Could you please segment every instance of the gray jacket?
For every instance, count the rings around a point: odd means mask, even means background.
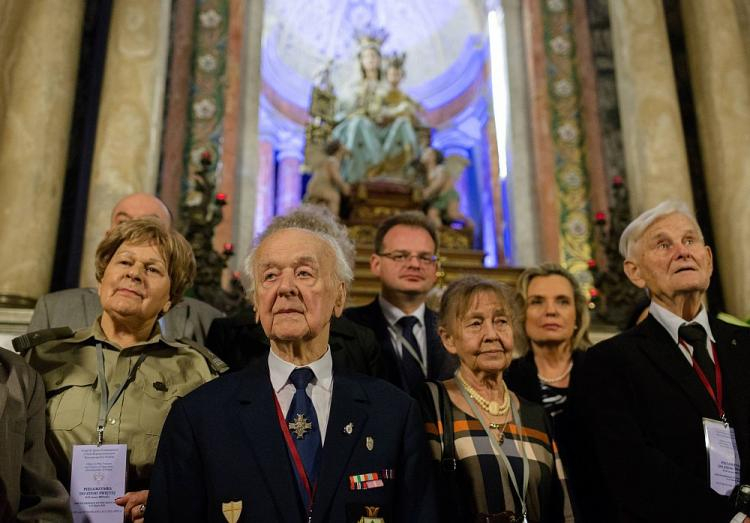
[[[73,330],[89,327],[102,312],[99,296],[95,288],[75,288],[46,294],[37,301],[28,332],[57,327],[69,327]],[[222,312],[208,304],[199,300],[185,297],[162,317],[161,326],[164,338],[168,340],[191,339],[203,345],[211,323],[215,318],[225,316]]]
[[[68,502],[68,495],[60,482],[56,479],[54,467],[45,448],[46,402],[43,384],[38,374],[19,356],[0,348],[0,479],[4,484],[11,512],[20,522],[64,522],[71,521]]]

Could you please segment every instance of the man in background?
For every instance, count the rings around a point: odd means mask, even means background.
[[[102,312],[98,294],[95,288],[76,288],[51,293],[40,297],[36,304],[34,312],[28,328],[28,332],[57,327],[69,327],[74,330],[90,326]],[[164,338],[171,340],[182,339],[191,339],[203,345],[211,323],[215,318],[224,316],[219,310],[206,303],[196,299],[185,297],[159,320]],[[114,207],[111,216],[110,228],[124,221],[137,218],[153,217],[171,227],[172,217],[166,205],[155,196],[145,193],[135,193],[122,198]]]
[[[381,287],[378,297],[366,305],[347,309],[343,314],[351,320],[372,329],[381,347],[386,379],[409,393],[414,392],[425,379],[443,380],[451,377],[456,367],[455,358],[444,349],[437,333],[437,314],[425,306],[427,296],[437,280],[438,240],[437,231],[425,215],[419,212],[405,212],[386,219],[377,230],[370,262],[371,272],[380,279]]]

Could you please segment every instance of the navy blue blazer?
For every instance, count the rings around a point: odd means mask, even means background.
[[[241,500],[242,506],[239,522],[301,523],[306,521],[291,464],[278,419],[266,361],[255,362],[245,369],[210,382],[174,403],[163,429],[151,481],[146,521],[163,522],[226,523],[221,504]],[[435,498],[422,422],[415,401],[383,380],[336,369],[335,365],[331,407],[312,517],[312,522],[355,522],[368,514],[366,507],[378,507],[378,516],[389,522],[431,522],[436,520]],[[350,476],[377,472],[380,476],[392,469],[392,479],[386,478],[382,487],[356,491],[350,483]],[[371,450],[366,443],[368,436],[372,439]],[[352,429],[350,435],[344,428],[350,424]]]
[[[718,494],[710,488],[702,422],[703,417],[719,419],[717,408],[693,369],[666,330],[651,316],[632,329],[598,344],[587,352],[583,379],[588,421],[588,440],[597,452],[607,487],[614,504],[607,518],[611,521],[681,521],[686,522],[729,521],[734,514],[727,497]],[[734,427],[741,463],[741,479],[746,484],[750,479],[750,329],[733,326],[717,320],[711,322],[723,379],[724,406],[729,423]]]
[[[344,316],[353,321],[372,330],[382,349],[381,357],[385,379],[402,389],[406,389],[405,382],[400,363],[400,358],[393,345],[386,320],[377,298],[367,305],[345,309]],[[445,380],[451,378],[458,365],[458,361],[455,356],[447,352],[443,346],[437,331],[438,318],[436,313],[426,307],[424,316],[427,345],[427,379],[438,380]]]

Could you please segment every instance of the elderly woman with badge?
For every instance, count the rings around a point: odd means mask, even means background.
[[[514,295],[506,285],[476,277],[466,277],[450,284],[441,298],[439,333],[447,351],[458,356],[460,364],[454,378],[443,382],[428,382],[421,400],[426,429],[438,477],[441,521],[450,522],[552,522],[573,520],[565,484],[565,477],[551,435],[549,423],[541,406],[528,402],[509,391],[503,380],[503,373],[511,362],[514,337]]]
[[[124,454],[125,464],[118,481],[126,480],[124,496],[107,501],[124,507],[126,519],[137,521],[144,519],[150,476],[163,423],[171,405],[176,399],[215,377],[224,365],[204,348],[175,341],[166,341],[161,334],[158,319],[180,300],[195,275],[196,263],[190,245],[179,233],[152,219],[135,219],[120,224],[109,231],[96,252],[96,276],[103,313],[91,326],[32,347],[25,354],[26,359],[41,374],[46,388],[49,425],[48,446],[59,477],[66,485],[82,483],[81,492],[85,492],[90,474],[81,474],[85,466],[79,459],[96,446],[118,444],[122,447],[107,447]],[[96,480],[110,486],[108,474],[100,473]],[[40,331],[38,338],[51,338],[50,331]],[[73,491],[74,512],[76,495]]]
[[[256,316],[271,344],[266,357],[203,387],[174,404],[163,430],[151,485],[149,517],[158,522],[293,521],[354,521],[433,522],[437,518],[419,409],[414,400],[385,381],[350,372],[333,364],[329,342],[330,319],[341,314],[353,275],[340,242],[349,239],[327,232],[341,226],[319,213],[300,208],[286,216],[278,216],[258,238],[244,265]]]

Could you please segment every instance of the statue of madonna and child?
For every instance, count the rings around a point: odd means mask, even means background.
[[[342,175],[347,182],[356,183],[379,175],[400,177],[404,168],[419,156],[419,146],[416,128],[420,126],[421,106],[401,90],[400,83],[404,76],[405,54],[395,53],[383,59],[380,48],[386,36],[382,33],[359,35],[360,50],[358,54],[361,76],[342,90],[338,100],[336,115],[337,124],[332,131],[331,138],[339,141],[347,150],[349,154],[342,162],[341,169]]]
[[[430,146],[429,130],[424,123],[424,109],[400,88],[404,76],[405,52],[382,56],[381,47],[387,35],[385,31],[368,29],[367,33],[358,35],[359,50],[358,55],[359,75],[335,93],[330,78],[332,62],[328,63],[316,82],[311,101],[311,122],[307,128],[306,165],[313,174],[307,188],[305,201],[326,206],[336,215],[340,215],[342,204],[346,203],[349,210],[368,198],[369,191],[393,191],[393,196],[405,195],[408,204],[421,207],[436,225],[461,223],[470,239],[474,227],[472,221],[458,211],[458,194],[452,185],[465,167],[464,159],[449,158],[443,165],[441,153]]]

